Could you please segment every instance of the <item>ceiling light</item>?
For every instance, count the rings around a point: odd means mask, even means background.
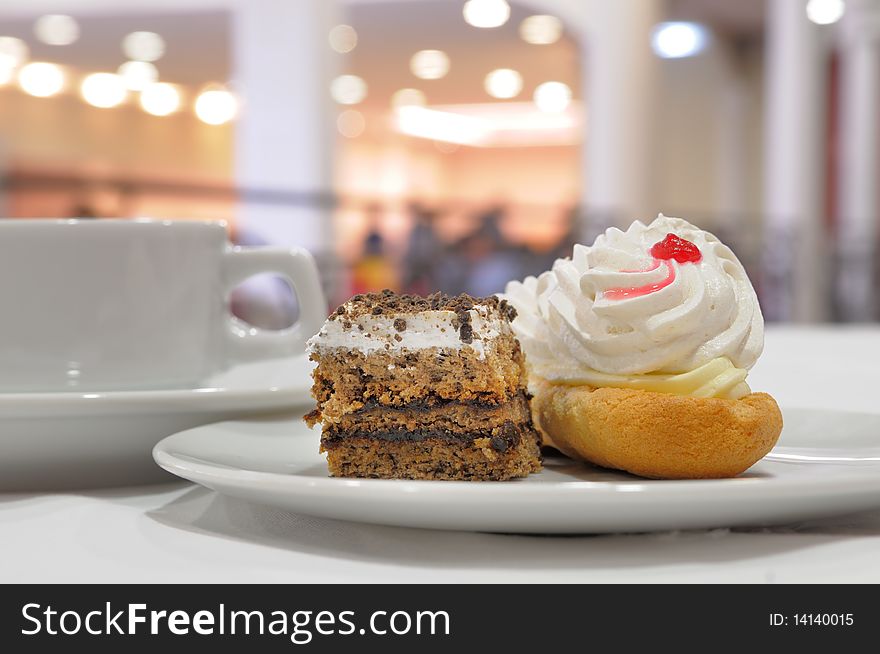
[[[28,59],[29,51],[27,44],[19,38],[6,36],[0,36],[0,67],[7,68],[15,68],[21,65]]]
[[[213,125],[220,125],[230,121],[237,115],[238,104],[234,95],[225,89],[213,89],[202,92],[198,97],[195,104],[195,113],[202,122]]]
[[[845,11],[845,4],[844,0],[809,0],[806,5],[806,14],[809,20],[820,25],[827,25],[835,23],[840,20]]]
[[[410,61],[410,67],[411,71],[416,77],[429,80],[439,79],[443,77],[448,73],[450,65],[449,58],[446,53],[440,50],[421,50],[413,55]]]
[[[471,25],[480,28],[493,28],[498,27],[506,23],[510,15],[510,7],[506,0],[469,0],[464,4],[463,11],[463,15],[466,22]]]
[[[534,92],[533,99],[536,105],[541,111],[554,113],[564,111],[568,106],[571,100],[572,94],[570,87],[562,82],[553,81],[543,83],[536,88]]]
[[[405,106],[396,110],[397,129],[407,135],[439,141],[469,145],[481,145],[491,132],[491,124],[481,119],[456,113],[443,111],[416,106]]]
[[[421,90],[410,88],[405,88],[397,91],[392,95],[391,102],[392,107],[396,108],[413,105],[418,106],[424,106],[427,102],[425,94]]]
[[[367,94],[367,84],[363,79],[355,75],[348,75],[337,76],[331,83],[330,92],[333,99],[339,104],[350,105],[357,104],[364,100]]]
[[[355,48],[358,42],[358,36],[356,31],[351,25],[341,24],[332,28],[329,33],[328,38],[331,48],[338,53],[343,54],[350,52]]]
[[[64,88],[65,76],[63,70],[55,64],[44,62],[31,62],[19,70],[18,80],[21,87],[26,93],[38,97],[48,97],[56,94]]]
[[[520,147],[558,145],[574,145],[582,142],[584,117],[584,108],[573,101],[564,112],[549,113],[539,110],[533,102],[518,102],[514,101],[456,105],[437,105],[429,107],[409,107],[395,112],[395,126],[396,130],[418,138],[429,139],[442,144],[458,143],[476,147]],[[438,146],[443,152],[446,147]]]
[[[166,116],[176,111],[180,105],[180,95],[176,88],[170,84],[158,82],[150,84],[144,88],[140,95],[140,102],[141,106],[146,112],[156,116]]]
[[[37,38],[44,43],[55,46],[62,46],[69,45],[77,41],[80,35],[80,27],[76,20],[70,16],[59,14],[49,14],[41,17],[34,23],[34,32]]]
[[[707,29],[698,23],[686,22],[666,22],[656,25],[653,31],[651,40],[653,49],[656,55],[662,58],[681,58],[693,56],[703,51],[708,43],[709,37]]]
[[[117,72],[122,78],[127,88],[132,91],[140,91],[150,84],[157,81],[158,77],[158,72],[156,68],[152,63],[141,61],[129,61],[124,63],[118,68]]]
[[[519,33],[522,39],[528,43],[541,45],[554,43],[559,40],[563,29],[562,21],[554,16],[548,15],[533,15],[523,20],[519,27]]]
[[[348,138],[355,138],[361,135],[365,129],[365,119],[362,113],[356,110],[346,110],[340,114],[337,120],[337,128],[340,134]]]
[[[127,58],[133,60],[151,62],[159,60],[164,54],[166,45],[164,39],[157,33],[146,31],[138,31],[131,33],[124,37],[122,44],[122,49]]]
[[[118,75],[110,73],[94,73],[85,77],[81,84],[80,91],[83,98],[90,105],[101,108],[108,108],[117,106],[125,100],[127,94],[127,90],[123,79]]]
[[[0,86],[6,85],[13,79],[14,75],[14,69],[10,67],[0,64]]]
[[[518,95],[522,89],[523,83],[522,76],[517,71],[510,69],[498,69],[489,73],[484,80],[484,88],[490,96],[501,99],[507,99],[512,98]]]

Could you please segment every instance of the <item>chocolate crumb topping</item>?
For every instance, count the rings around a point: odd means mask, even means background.
[[[400,334],[394,334],[394,338],[397,342],[401,342],[403,340]]]
[[[401,314],[408,315],[428,311],[450,311],[455,314],[452,323],[463,343],[470,344],[475,337],[470,312],[478,305],[487,308],[490,313],[495,313],[504,320],[511,321],[516,317],[516,311],[507,301],[496,296],[476,298],[466,294],[452,296],[441,293],[435,293],[426,297],[411,295],[399,295],[388,289],[377,293],[359,294],[352,297],[348,302],[337,308],[331,318],[344,315],[348,320],[342,324],[347,329],[351,328],[351,320],[364,315],[388,315]],[[398,332],[407,330],[407,320],[402,317],[396,317],[393,322],[394,329]]]
[[[389,313],[412,314],[424,311],[441,311],[446,310],[460,313],[469,311],[479,304],[495,310],[507,317],[512,308],[506,301],[496,296],[476,298],[466,294],[452,296],[438,292],[426,297],[412,295],[396,294],[386,289],[380,293],[360,294],[356,295],[336,310],[336,314],[348,313],[352,317],[372,313],[378,308],[381,313]]]

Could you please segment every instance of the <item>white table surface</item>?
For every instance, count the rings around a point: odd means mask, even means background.
[[[225,497],[186,482],[158,486],[47,494],[0,494],[0,582],[629,582],[880,582],[880,497],[878,511],[770,529],[739,529],[632,535],[541,537],[446,532],[372,526],[305,517]],[[783,407],[812,407],[880,413],[880,327],[798,328],[769,328],[765,352],[749,379],[753,388],[773,393]]]

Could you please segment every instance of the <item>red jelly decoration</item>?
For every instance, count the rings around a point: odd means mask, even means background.
[[[625,287],[608,289],[604,291],[603,297],[610,300],[621,300],[636,297],[644,296],[658,291],[673,283],[676,277],[675,270],[672,264],[667,260],[665,264],[667,268],[667,276],[661,281],[637,287]],[[651,268],[641,271],[629,271],[632,272],[650,272],[660,267],[660,261],[655,258],[655,265]]]
[[[664,239],[653,246],[650,250],[650,254],[657,259],[666,260],[673,259],[681,264],[691,262],[695,263],[699,262],[702,258],[701,252],[695,244],[687,240],[681,238],[669,232]]]

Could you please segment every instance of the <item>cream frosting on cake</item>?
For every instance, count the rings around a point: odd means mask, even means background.
[[[378,350],[396,352],[429,348],[459,349],[471,348],[483,356],[488,343],[502,334],[511,334],[510,324],[491,314],[489,307],[478,305],[468,311],[472,328],[472,339],[467,343],[460,338],[459,316],[455,312],[446,310],[434,311],[423,311],[418,313],[383,315],[359,315],[326,322],[319,332],[308,341],[307,348],[309,352],[317,348],[345,348],[368,354]],[[395,322],[405,320],[405,327],[400,331],[395,326]]]
[[[477,302],[468,296],[453,298],[437,294],[424,298],[413,296],[394,296],[381,294],[355,296],[336,310],[328,319],[317,334],[307,342],[307,351],[311,353],[321,349],[342,348],[367,355],[379,351],[396,353],[434,348],[445,350],[473,350],[482,359],[499,337],[514,337],[510,321],[515,312],[508,304],[494,297],[485,299],[485,303]]]

